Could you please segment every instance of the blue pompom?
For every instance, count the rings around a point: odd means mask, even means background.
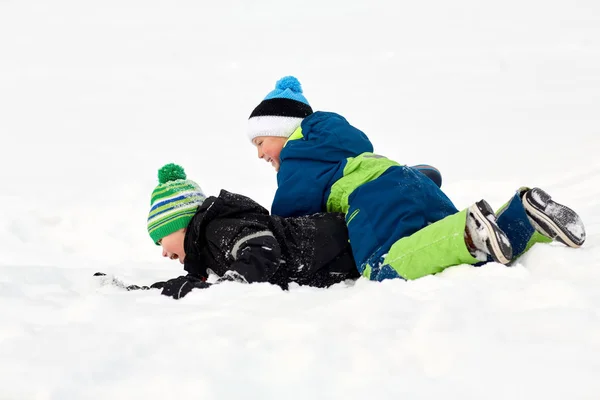
[[[301,85],[297,78],[296,78],[292,76],[286,76],[277,81],[276,85],[276,89],[283,90],[289,89],[297,93],[302,93],[302,90]]]

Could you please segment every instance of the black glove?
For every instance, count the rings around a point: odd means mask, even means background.
[[[162,288],[162,295],[173,297],[175,300],[183,297],[195,288],[203,289],[208,288],[211,284],[205,282],[198,278],[188,275],[171,279],[165,282],[157,282],[150,287],[155,288]]]
[[[162,289],[164,286],[166,282],[162,281],[160,281],[151,285],[150,288]]]

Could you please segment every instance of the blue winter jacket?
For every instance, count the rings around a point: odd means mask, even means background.
[[[306,215],[324,211],[344,213],[355,260],[360,271],[364,270],[364,265],[382,257],[393,243],[458,210],[439,188],[441,177],[438,171],[429,166],[407,167],[385,157],[373,153],[373,146],[365,134],[351,125],[340,115],[327,112],[316,112],[303,120],[300,127],[293,133],[280,153],[280,168],[277,176],[278,186],[272,206],[272,214],[288,217]]]
[[[363,132],[349,124],[345,118],[338,114],[327,112],[316,112],[304,119],[300,127],[290,138],[280,154],[280,167],[277,177],[278,188],[272,206],[272,213],[283,217],[308,215],[326,210],[332,185],[341,177],[349,160],[365,153],[373,153],[373,147],[369,139]],[[442,180],[440,172],[430,165],[421,164],[411,167],[425,175],[441,188]]]

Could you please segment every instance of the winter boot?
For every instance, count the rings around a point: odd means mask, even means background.
[[[496,222],[496,217],[490,205],[484,200],[481,200],[468,208],[466,221],[465,234],[465,242],[471,254],[480,261],[486,261],[489,255],[495,261],[503,264],[507,264],[511,261],[513,252],[510,242],[507,236],[499,227]]]
[[[570,247],[576,248],[581,246],[584,242],[586,238],[585,228],[581,219],[576,212],[569,208],[552,200],[551,196],[541,189],[537,188],[533,188],[524,192],[522,196],[522,202],[531,223],[536,230],[543,235],[558,241]]]

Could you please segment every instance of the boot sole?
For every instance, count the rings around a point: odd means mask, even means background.
[[[538,188],[534,188],[525,193],[523,200],[523,204],[526,211],[533,220],[553,239],[555,239],[572,248],[579,248],[585,241],[586,236],[583,223],[577,213],[571,209],[561,204],[554,202],[546,192]],[[569,226],[570,226],[578,232],[570,231]]]
[[[489,234],[486,243],[487,247],[491,250],[490,256],[497,262],[503,264],[507,264],[511,262],[513,253],[510,241],[504,232],[499,228],[495,222],[490,221],[487,217],[489,215],[495,215],[493,211],[489,205],[484,199],[474,204],[477,206],[473,209],[473,212],[480,222],[485,225]]]

